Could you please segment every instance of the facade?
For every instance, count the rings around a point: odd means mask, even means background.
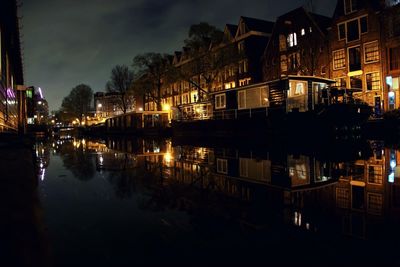
[[[399,91],[400,71],[400,29],[398,25],[400,25],[400,1],[387,1],[385,9],[382,14],[381,20],[383,25],[382,30],[383,28],[382,38],[384,38],[382,49],[382,62],[384,62],[383,67],[385,75],[383,80],[385,92],[384,98],[387,104],[386,106],[388,110],[391,110],[400,107],[400,95]]]
[[[356,97],[370,105],[375,107],[375,113],[379,116],[385,105],[384,100],[385,91],[383,85],[384,80],[381,49],[383,43],[381,34],[380,11],[382,10],[381,1],[377,0],[360,1],[352,0],[339,0],[334,13],[333,20],[329,37],[330,43],[331,70],[330,77],[336,81],[336,87],[352,88],[361,89],[361,92],[357,93]]]
[[[17,85],[22,85],[24,81],[23,78],[23,71],[21,51],[20,47],[19,24],[17,13],[17,4],[15,0],[5,0],[0,2],[0,132],[9,131],[17,132],[19,123],[19,95],[17,91]]]
[[[101,121],[111,117],[123,114],[123,110],[121,107],[121,94],[114,92],[103,93],[105,92],[98,92],[94,94],[94,102],[96,114],[97,119]],[[127,112],[131,112],[135,110],[135,101],[132,95],[127,100]]]

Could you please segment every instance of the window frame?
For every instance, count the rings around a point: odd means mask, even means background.
[[[347,60],[348,64],[347,69],[349,73],[362,70],[362,64],[363,66],[362,57],[361,45],[356,45],[354,46],[348,47],[347,50]],[[358,70],[350,70],[350,65],[351,67],[350,60],[350,49],[356,48],[359,47],[360,51],[360,69]]]
[[[215,109],[222,109],[226,108],[226,95],[224,92],[223,94],[219,94],[215,95],[215,99],[214,106],[215,104]],[[221,102],[222,103],[221,99],[224,99],[224,103],[222,106]],[[219,105],[217,105],[218,101],[217,102],[217,98],[219,98]]]
[[[382,86],[382,82],[381,75],[380,71],[371,71],[373,72],[369,72],[365,73],[365,79],[366,91],[371,92],[373,92],[380,91]],[[377,73],[378,73],[379,81],[379,85],[377,89],[372,89],[374,88],[368,89],[368,84],[367,75],[373,74]],[[371,81],[371,83],[376,82],[377,82],[376,79],[375,81]],[[373,88],[372,84],[371,85]]]
[[[344,69],[347,67],[346,56],[346,52],[344,48],[340,49],[339,49],[332,52],[332,58],[333,70],[337,70]],[[340,51],[343,51],[343,55],[344,65],[343,67],[336,68],[335,65],[335,53]]]
[[[381,57],[380,55],[379,44],[378,40],[373,41],[369,42],[363,44],[364,63],[366,64],[370,64],[374,63],[379,62]],[[377,48],[376,50],[378,54],[378,59],[371,61],[367,61],[367,54],[366,47],[369,45],[373,44],[376,43]]]

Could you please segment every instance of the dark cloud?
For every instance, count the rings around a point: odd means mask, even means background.
[[[71,88],[80,83],[86,83],[92,87],[94,91],[101,91],[109,77],[111,68],[117,64],[131,64],[134,55],[145,52],[160,52],[171,53],[181,47],[190,25],[202,21],[208,22],[221,28],[227,23],[237,23],[241,15],[265,19],[273,20],[279,15],[299,6],[306,4],[307,0],[249,0],[245,1],[213,0],[106,0],[25,0],[22,10],[23,22],[23,33],[25,72],[25,77],[27,85],[35,85],[43,87],[52,110],[58,109],[64,96],[68,94]],[[317,12],[327,15],[331,15],[336,1],[315,0],[314,4]]]

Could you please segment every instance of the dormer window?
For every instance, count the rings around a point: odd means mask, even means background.
[[[357,0],[344,0],[344,11],[346,15],[356,11],[357,9]]]
[[[297,34],[295,33],[290,33],[287,38],[287,42],[289,47],[292,47],[297,46]]]

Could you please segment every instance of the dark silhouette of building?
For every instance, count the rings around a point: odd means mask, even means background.
[[[7,131],[17,131],[19,123],[24,123],[25,119],[24,111],[24,104],[20,103],[23,98],[22,94],[17,91],[18,85],[23,85],[24,81],[23,76],[23,69],[20,43],[19,22],[17,11],[17,4],[16,0],[2,0],[0,3],[0,84],[0,132]]]

